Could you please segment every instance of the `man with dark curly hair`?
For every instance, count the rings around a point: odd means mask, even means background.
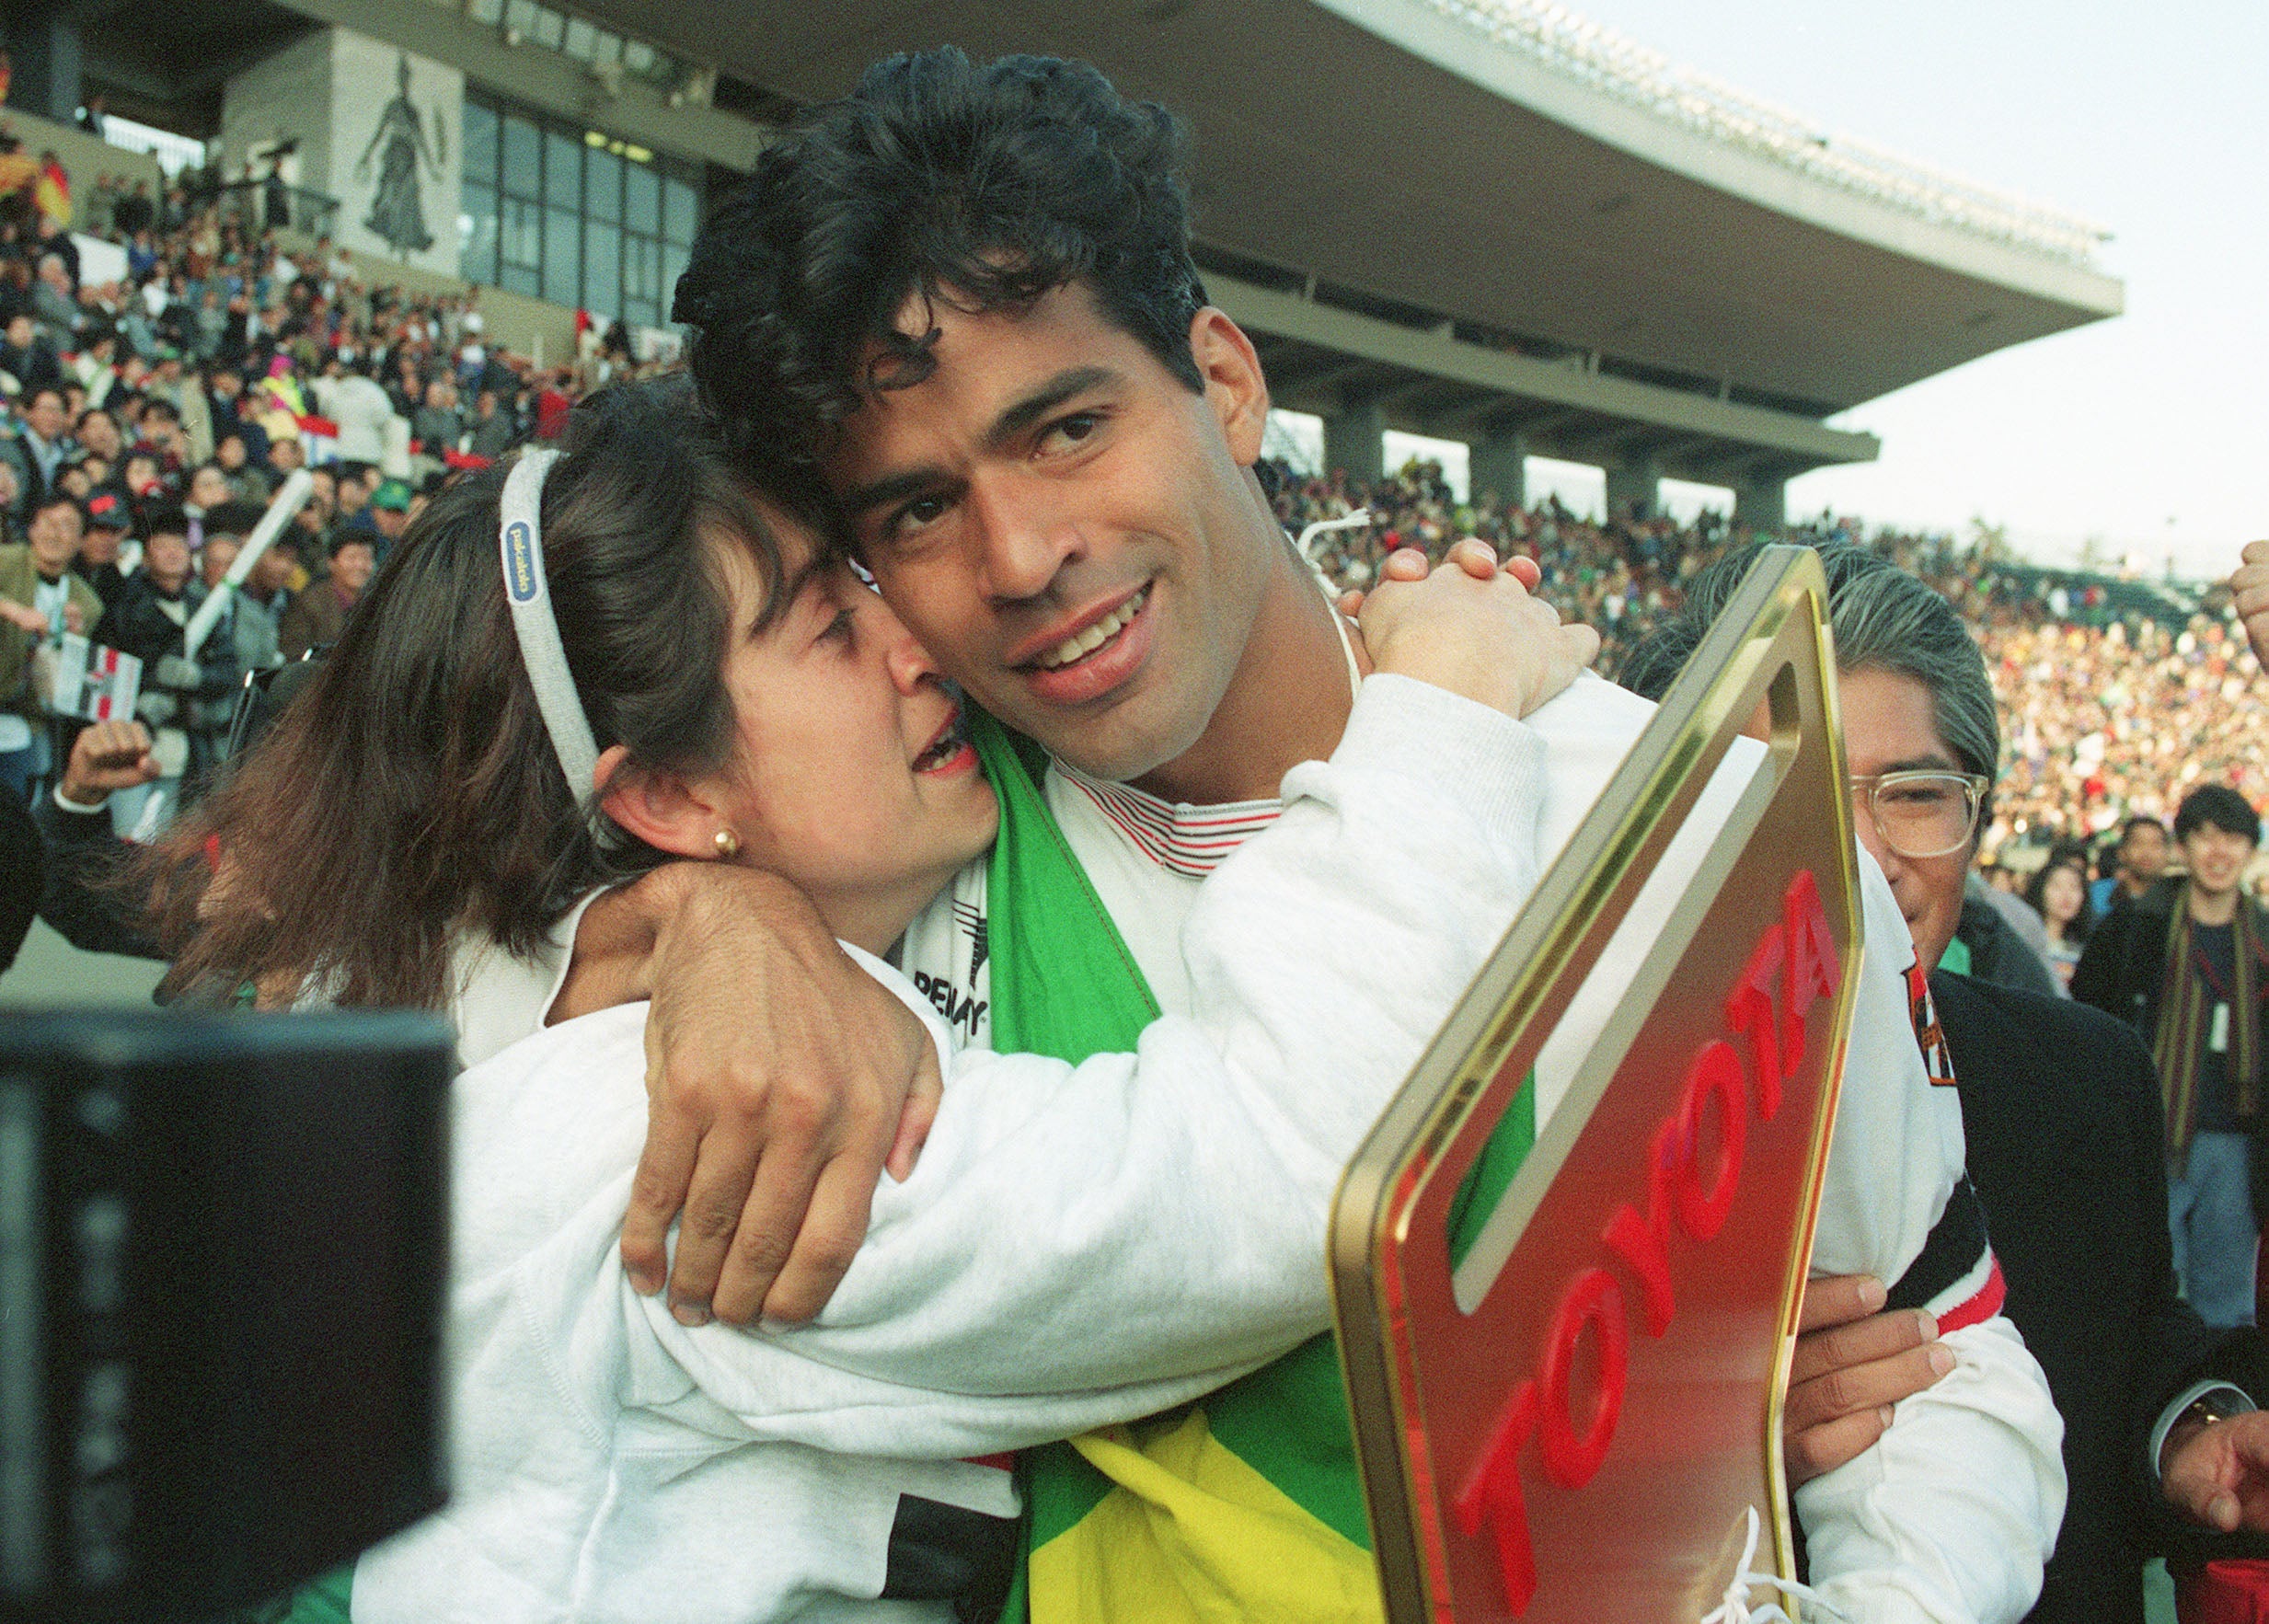
[[[1179,937],[1203,876],[1274,816],[1286,771],[1337,746],[1367,662],[1318,578],[1276,524],[1255,478],[1269,397],[1253,344],[1206,295],[1191,257],[1181,129],[1165,109],[1124,99],[1091,67],[1025,56],[979,65],[946,49],[887,61],[761,155],[754,179],[706,227],[676,296],[701,390],[752,464],[823,485],[840,509],[849,546],[946,671],[1018,736],[988,757],[996,782],[1019,783],[1032,815],[902,941],[900,962],[968,1042],[1077,1057],[1132,1038],[1101,1012],[1181,1009],[1192,997]],[[1336,1349],[1322,1333],[1181,1415],[1127,1434],[1078,1440],[1028,1457],[1033,1616],[1363,1617],[1379,1607]],[[1930,1249],[1945,1277],[1909,1284],[1947,1326],[1958,1374],[1903,1409],[1878,1450],[1801,1490],[1814,1577],[1851,1619],[2016,1618],[2030,1604],[2063,1502],[2054,1416],[2037,1367],[1999,1316],[1989,1251]],[[685,1064],[697,1081],[664,1087],[624,1241],[628,1266],[698,1316],[814,1311],[860,1228],[814,1245],[768,1169],[814,1158],[732,1126],[766,1119],[731,1062]],[[1898,1281],[1922,1256],[1962,1166],[1955,1102],[1923,1078],[1896,963],[1867,955],[1816,1251],[1818,1268]],[[1587,676],[1528,718],[1544,756],[1539,858],[1563,845],[1651,713],[1634,697]],[[672,973],[630,978],[655,996],[650,1042],[666,1064],[746,1048],[747,1010],[720,1007],[717,990],[764,977],[784,997],[762,939],[777,920],[720,927]],[[1016,882],[1021,842],[1074,856],[1079,893],[1042,909]],[[1488,1178],[1502,1190],[1534,1132],[1524,1111],[1498,1136]],[[1870,936],[1904,939],[1895,903],[1870,867]],[[873,1166],[824,1174],[816,1224],[832,1186],[872,1190]],[[1056,946],[1077,942],[1087,973],[1072,985]],[[663,1230],[690,1186],[673,1263]],[[1330,1324],[1319,1267],[1314,1329]]]

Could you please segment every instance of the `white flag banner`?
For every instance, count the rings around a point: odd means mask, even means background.
[[[138,657],[94,642],[81,635],[65,633],[62,639],[57,659],[52,708],[57,714],[91,721],[132,719],[139,695],[143,662]]]

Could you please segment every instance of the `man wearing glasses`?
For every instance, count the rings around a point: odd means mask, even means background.
[[[2269,1523],[2269,1415],[2256,1413],[2249,1392],[2269,1392],[2257,1339],[2215,1335],[2177,1296],[2165,1222],[2168,1194],[2158,1084],[2142,1044],[2102,1012],[1952,971],[1948,950],[1963,919],[1964,887],[1999,756],[1998,714],[1981,655],[1951,605],[1920,581],[1860,547],[1822,547],[1839,672],[1840,711],[1858,835],[1881,866],[1911,933],[1916,963],[1907,971],[1918,1039],[1932,1078],[1958,1085],[1973,1185],[2007,1283],[2007,1311],[2044,1368],[2065,1426],[2067,1515],[2029,1624],[2143,1624],[2142,1561],[2170,1541],[2135,1486],[2156,1476],[2165,1501],[2197,1524],[2223,1531]],[[1929,1325],[1899,1306],[1864,1319],[1841,1303],[1851,1281],[1812,1282],[1786,1409],[1788,1473],[1796,1481],[1852,1460],[1872,1439],[1883,1409],[1934,1381]],[[1621,680],[1643,694],[1663,692],[1755,558],[1745,550],[1698,576],[1680,617],[1631,656]],[[2170,924],[2162,907],[2152,941],[2165,942]]]

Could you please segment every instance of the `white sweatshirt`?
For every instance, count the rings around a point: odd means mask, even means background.
[[[2037,1366],[2007,1320],[1998,1316],[1947,1337],[1960,1362],[1949,1377],[1900,1405],[1885,1440],[1855,1460],[1796,1491],[1814,1579],[1854,1624],[2017,1620],[2031,1607],[2063,1513],[2062,1426]],[[1879,870],[1862,849],[1860,858],[1867,942],[1814,1259],[1814,1273],[1870,1273],[1895,1283],[1917,1258],[1964,1165],[1958,1101],[1953,1090],[1928,1086],[1907,1016],[1901,969],[1913,958],[1906,931]],[[1205,990],[1214,961],[1184,957],[1180,944],[1201,886],[1158,864],[1061,774],[1051,773],[1045,790],[1067,837],[1168,1013],[1189,1014]],[[1533,838],[1532,876],[1561,849],[1653,712],[1653,705],[1587,674],[1527,720],[1546,753],[1541,785],[1503,835]],[[924,999],[966,1042],[989,1042],[989,988],[984,955],[984,864],[975,864],[908,932],[902,963]],[[1158,1374],[1155,1346],[1118,1339],[1130,1316],[1098,1341],[1088,1381],[1138,1384]],[[491,1031],[508,1029],[496,1006],[517,1001],[519,1030],[536,1031],[556,981],[539,970],[505,999],[479,981],[467,993]],[[931,1368],[923,1342],[874,1341],[857,1352],[862,1373],[919,1387]],[[1446,847],[1416,800],[1394,813],[1369,860]],[[1299,1274],[1315,1294],[1314,1318],[1301,1332],[1285,1331],[1271,1352],[1282,1352],[1329,1321],[1321,1270]],[[1372,972],[1392,980],[1411,933],[1380,937]],[[978,1296],[960,1333],[981,1342],[1000,1324]],[[1975,1285],[1967,1282],[1929,1306],[1943,1314]],[[1226,1348],[1245,1319],[1238,1314],[1212,1329]],[[1131,1261],[1123,1248],[1094,1261],[1098,1270]],[[1366,682],[1357,716],[1385,681]],[[1317,1236],[1330,1184],[1318,1194]],[[933,1313],[923,1335],[944,1329]]]
[[[1900,1404],[1885,1438],[1852,1462],[1796,1490],[1813,1582],[1853,1624],[1990,1624],[2020,1618],[2032,1608],[2063,1515],[2062,1423],[2037,1364],[2003,1315],[1946,1335],[1959,1363],[1939,1384]],[[1912,941],[1879,866],[1859,848],[1865,947],[1812,1263],[1814,1275],[1868,1273],[1895,1284],[1917,1259],[1965,1169],[1957,1090],[1929,1084],[1914,1034],[1904,980]],[[1159,835],[1169,813],[1155,803],[1131,811],[1105,787],[1087,791],[1059,769],[1045,784],[1050,805],[1165,1011],[1186,1011],[1204,990],[1205,973],[1180,946],[1202,882],[1158,860],[1234,839],[1236,828],[1265,825],[1273,805],[1171,810],[1203,816],[1201,835]],[[1653,704],[1588,674],[1527,719],[1547,751],[1541,806],[1534,810],[1538,874],[1561,852],[1654,712]],[[939,1009],[985,1009],[990,988],[970,948],[984,904],[981,875],[965,875],[909,934],[905,968]],[[1709,811],[1731,800],[1715,784],[1632,911],[1664,908],[1715,830]],[[1578,1003],[1551,1048],[1581,1053],[1610,1006]],[[1980,1269],[1927,1304],[1939,1316],[1961,1307],[1987,1283]],[[1726,781],[1744,777],[1756,749],[1739,740],[1721,773]],[[1539,1064],[1538,1112],[1548,1114],[1565,1083]],[[1406,845],[1439,849],[1432,829],[1408,820],[1398,836]],[[1132,1360],[1104,1379],[1136,1380],[1144,1366]],[[1604,960],[1595,985],[1627,984]]]
[[[1077,1067],[1036,1056],[946,1053],[945,1103],[914,1176],[879,1188],[869,1240],[818,1323],[774,1334],[682,1326],[622,1278],[617,1235],[646,1126],[641,1005],[542,1031],[462,1076],[454,1093],[455,1225],[449,1362],[455,1498],[449,1509],[363,1557],[352,1594],[357,1620],[717,1619],[944,1615],[875,1601],[902,1493],[1006,1515],[1015,1505],[1005,1471],[959,1459],[1139,1417],[1205,1392],[1326,1327],[1325,1211],[1342,1167],[1533,886],[1542,747],[1523,725],[1423,685],[1385,676],[1366,684],[1338,753],[1287,775],[1284,815],[1222,869],[1187,914],[1190,1008],[1146,1029],[1138,1054],[1099,1056]],[[928,1004],[893,971],[861,961],[927,1018]]]

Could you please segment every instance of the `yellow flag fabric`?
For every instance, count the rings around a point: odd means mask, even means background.
[[[1370,1553],[1321,1523],[1211,1434],[1205,1411],[1198,1409],[1165,1432],[1142,1441],[1124,1427],[1073,1439],[1073,1448],[1116,1487],[1086,1517],[1031,1555],[1031,1582],[1036,1602],[1044,1597],[1048,1618],[1072,1624],[1137,1618],[1167,1624],[1239,1624],[1254,1618],[1300,1618],[1322,1624],[1376,1624],[1384,1616]]]

